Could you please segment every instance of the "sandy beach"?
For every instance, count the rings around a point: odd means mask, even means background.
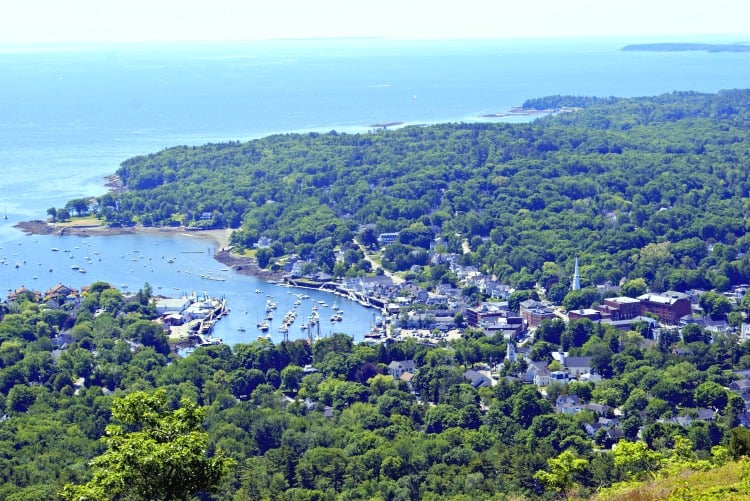
[[[146,227],[142,226],[124,227],[109,227],[102,225],[81,224],[76,222],[56,223],[50,223],[39,220],[21,221],[15,226],[24,232],[31,235],[73,235],[81,237],[132,234],[169,234],[212,239],[216,244],[218,250],[227,250],[230,246],[231,229],[189,230],[184,227]]]

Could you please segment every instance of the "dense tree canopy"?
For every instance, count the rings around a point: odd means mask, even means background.
[[[373,224],[376,232],[400,231],[398,244],[387,261],[392,270],[401,270],[424,262],[419,253],[434,236],[440,237],[450,252],[460,252],[463,239],[473,243],[465,260],[507,281],[525,267],[534,281],[542,279],[544,262],[556,263],[571,272],[574,257],[579,256],[586,285],[642,277],[652,290],[723,287],[750,281],[750,239],[745,235],[750,183],[742,168],[750,159],[748,135],[750,91],[734,90],[711,95],[683,92],[634,99],[553,97],[532,101],[528,105],[580,106],[577,110],[522,124],[447,124],[359,134],[318,133],[277,135],[242,143],[211,144],[200,147],[177,147],[125,161],[117,172],[129,191],[99,197],[96,213],[110,223],[234,228],[233,244],[250,248],[262,235],[278,242],[283,251],[309,255],[325,269],[332,268],[328,250],[309,248],[327,240],[332,247],[349,241],[362,224]],[[77,200],[69,202],[72,210],[85,210]],[[366,244],[373,245],[372,229]]]
[[[149,288],[128,299],[104,284],[94,284],[76,312],[25,297],[3,311],[0,332],[0,428],[0,499],[53,499],[65,483],[96,488],[104,467],[119,475],[121,445],[134,436],[139,457],[127,466],[134,474],[148,457],[138,445],[152,439],[137,433],[161,432],[183,408],[191,424],[181,432],[200,432],[188,455],[205,459],[230,457],[236,464],[215,496],[219,499],[496,499],[553,496],[575,490],[584,496],[615,482],[649,477],[677,461],[699,461],[707,468],[716,446],[730,444],[719,457],[746,454],[749,439],[737,426],[745,407],[741,396],[727,390],[736,370],[750,368],[750,343],[696,326],[678,330],[662,329],[655,340],[644,321],[626,332],[585,319],[544,322],[525,359],[499,364],[507,350],[505,338],[467,329],[461,339],[427,347],[412,340],[373,346],[355,344],[344,332],[313,342],[259,340],[245,345],[202,347],[183,360],[173,355],[154,319]],[[474,266],[517,288],[508,298],[512,308],[546,290],[573,310],[589,307],[602,299],[594,285],[624,280],[624,292],[707,289],[700,304],[707,315],[744,320],[722,293],[732,285],[750,282],[750,237],[746,236],[750,191],[745,169],[750,160],[750,91],[724,91],[717,94],[681,93],[638,99],[550,97],[526,103],[537,108],[577,107],[581,109],[522,124],[448,124],[360,134],[288,134],[246,142],[175,148],[125,161],[117,172],[129,190],[99,197],[96,204],[71,203],[53,212],[58,219],[90,210],[110,223],[234,228],[233,244],[249,248],[263,236],[274,242],[257,257],[271,267],[282,254],[297,253],[323,270],[339,274],[370,265],[352,239],[372,248],[379,232],[399,231],[398,239],[382,253],[382,267],[418,275],[425,283],[457,283],[448,265],[431,263],[430,246],[452,253],[459,264]],[[562,349],[571,357],[588,357],[602,381],[550,385],[545,393],[520,381]],[[157,399],[148,426],[124,417],[119,398],[143,391]],[[615,418],[614,406],[620,409],[618,430],[625,439],[612,454],[600,451],[621,438],[600,427],[599,417]],[[412,359],[417,369],[411,381],[389,376],[388,363]],[[575,413],[555,412],[556,399],[576,396],[585,407]],[[487,365],[496,366],[497,385],[486,386],[472,376]],[[579,259],[583,290],[568,290],[575,258]],[[159,481],[174,486],[180,472],[157,470]],[[110,443],[98,441],[114,419],[124,427],[110,430]],[[212,474],[200,485],[211,488],[220,478]]]

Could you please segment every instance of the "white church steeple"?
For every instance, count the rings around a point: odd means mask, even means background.
[[[578,259],[576,256],[575,263],[574,273],[571,286],[572,290],[580,290],[580,279],[579,268]]]

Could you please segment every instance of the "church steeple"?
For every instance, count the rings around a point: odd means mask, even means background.
[[[580,290],[580,279],[579,268],[578,259],[576,256],[575,263],[574,273],[571,286],[572,290]]]

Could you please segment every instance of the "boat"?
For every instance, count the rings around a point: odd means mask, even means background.
[[[78,270],[79,268],[79,266],[77,265],[71,265],[71,269],[74,270]]]
[[[241,326],[236,329],[240,332],[245,332],[245,328],[242,326]]]
[[[58,248],[54,247],[51,250],[51,251],[56,252],[60,251],[59,250]]]
[[[263,332],[265,332],[269,330],[269,326],[267,321],[264,320],[264,321],[258,324],[258,328]]]
[[[83,268],[79,268],[78,272],[79,271],[81,273],[86,273],[86,270]]]

